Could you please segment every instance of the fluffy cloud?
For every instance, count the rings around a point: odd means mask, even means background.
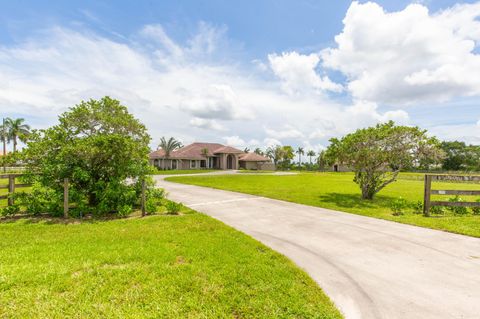
[[[355,99],[373,101],[377,103],[398,104],[413,104],[420,101],[444,101],[456,96],[480,95],[480,56],[475,53],[480,37],[480,3],[459,5],[435,14],[430,14],[427,8],[419,4],[411,4],[402,11],[387,13],[377,4],[370,2],[362,4],[353,1],[343,21],[344,25],[343,32],[335,37],[337,47],[322,51],[323,66],[340,71],[348,77],[348,89]]]
[[[226,144],[230,146],[237,147],[243,147],[247,144],[246,143],[243,139],[236,135],[234,136],[227,136],[223,138]]]
[[[215,120],[212,120],[200,118],[194,118],[189,121],[191,126],[204,129],[211,130],[222,131],[226,130],[224,126],[219,123]]]
[[[269,137],[272,137],[280,139],[295,139],[304,137],[304,134],[300,131],[290,125],[285,125],[283,129],[277,130],[270,129],[266,127],[264,129],[266,133]]]
[[[340,92],[342,89],[341,85],[333,82],[326,76],[321,77],[317,74],[316,69],[320,61],[320,57],[314,53],[307,55],[303,55],[296,52],[287,52],[280,55],[274,54],[268,55],[270,66],[275,75],[282,80],[284,90],[290,94],[305,92],[305,90],[312,89],[319,91],[329,91]]]
[[[182,100],[180,106],[181,109],[199,118],[230,120],[253,119],[253,111],[250,111],[239,105],[239,100],[238,98],[229,85],[211,85],[203,90],[200,90],[195,94],[188,93],[189,96]]]

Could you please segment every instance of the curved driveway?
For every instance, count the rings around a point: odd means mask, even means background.
[[[324,290],[347,318],[419,318],[423,319],[454,318],[480,318],[480,239],[386,221],[367,217],[244,194],[164,181],[162,176],[157,176],[157,185],[167,190],[169,198],[213,217],[253,237],[289,258],[306,271]]]

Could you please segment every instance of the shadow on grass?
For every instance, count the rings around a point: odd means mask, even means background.
[[[334,204],[339,207],[350,208],[358,208],[373,209],[383,207],[387,207],[389,202],[393,201],[396,198],[389,196],[378,195],[372,200],[365,200],[361,198],[360,194],[350,194],[332,193],[328,193],[319,196],[319,200],[322,202]]]

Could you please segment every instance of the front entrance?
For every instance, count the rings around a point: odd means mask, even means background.
[[[235,162],[235,157],[233,155],[229,154],[227,157],[227,169],[235,169],[235,165],[234,160]]]

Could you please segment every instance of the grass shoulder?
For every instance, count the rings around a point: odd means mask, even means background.
[[[457,216],[450,214],[428,217],[408,212],[399,216],[394,216],[390,207],[393,200],[403,198],[413,203],[423,200],[423,175],[418,173],[411,173],[401,174],[398,180],[385,188],[371,201],[361,199],[358,185],[353,183],[353,173],[302,173],[295,175],[260,175],[244,174],[217,176],[188,176],[167,178],[171,181],[246,193],[308,205],[332,209],[372,217],[462,234],[471,236],[480,237],[480,215]],[[435,183],[436,189],[480,189],[480,184]]]
[[[30,219],[12,220],[0,223],[0,316],[11,318],[78,317],[100,318],[113,317],[129,318],[152,317],[179,318],[274,318],[342,318],[338,311],[313,280],[286,258],[251,238],[205,215],[188,210],[177,216],[160,215],[137,218],[110,220],[99,220],[65,223],[61,220]]]

